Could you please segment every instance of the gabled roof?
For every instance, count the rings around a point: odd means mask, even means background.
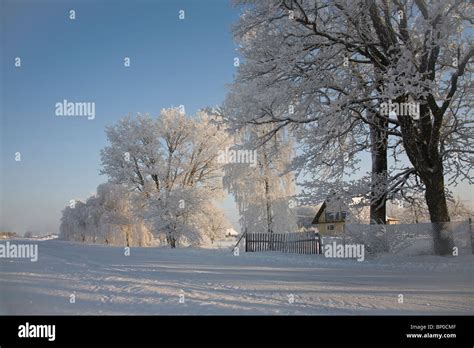
[[[312,222],[312,224],[317,224],[319,223],[319,219],[326,208],[326,200],[325,200],[319,209],[317,213]]]

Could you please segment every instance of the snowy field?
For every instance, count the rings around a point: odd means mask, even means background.
[[[124,256],[124,248],[77,244],[55,240],[38,241],[39,257],[38,262],[22,259],[0,259],[0,315],[14,315],[47,314],[84,315],[88,314],[199,315],[221,314],[228,315],[281,315],[410,314],[474,314],[473,255],[446,258],[432,256],[384,257],[358,262],[353,260],[327,259],[321,256],[268,253],[243,253],[234,257],[230,250],[200,249],[131,248],[131,256]],[[404,294],[403,303],[398,302],[398,294]],[[70,303],[71,294],[75,294],[75,303]]]

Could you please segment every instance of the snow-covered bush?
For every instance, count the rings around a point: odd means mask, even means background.
[[[96,195],[90,197],[85,203],[81,201],[76,201],[74,205],[66,207],[63,212],[60,228],[60,238],[66,240],[124,246],[147,246],[151,245],[152,235],[142,220],[136,217],[133,213],[130,201],[130,195],[124,186],[106,183],[98,186]]]
[[[387,230],[385,225],[366,225],[350,224],[346,225],[344,237],[344,243],[349,244],[363,244],[365,248],[366,253],[370,255],[385,253],[390,252],[390,247],[388,238],[387,234]]]
[[[85,203],[77,199],[72,206],[67,206],[63,211],[61,219],[60,230],[60,238],[66,240],[78,241],[85,242],[86,240],[86,207]]]
[[[344,236],[344,243],[351,243],[364,244],[368,254],[375,254],[388,253],[400,255],[431,255],[435,254],[433,234],[437,232],[441,228],[439,225],[430,223],[421,223],[417,224],[372,225],[354,224],[350,224],[346,225]],[[449,234],[454,242],[451,248],[456,246],[458,254],[472,254],[469,223],[465,221],[463,222],[453,222],[445,223],[443,227],[443,233]]]

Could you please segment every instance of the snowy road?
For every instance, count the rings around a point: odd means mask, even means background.
[[[132,248],[130,256],[125,256],[123,248],[83,245],[54,240],[39,242],[39,258],[37,262],[27,260],[0,259],[0,314],[141,314],[145,315],[182,314],[293,315],[396,314],[474,314],[474,292],[473,265],[474,259],[472,255],[447,258],[424,256],[397,258],[389,257],[361,262],[350,260],[326,259],[321,256],[266,253],[242,253],[239,257],[226,250],[190,249]],[[403,303],[399,303],[399,294],[403,294]],[[72,294],[76,303],[71,303]]]

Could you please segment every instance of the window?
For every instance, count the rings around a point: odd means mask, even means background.
[[[348,216],[348,213],[344,211],[342,212],[341,213],[341,220],[344,221],[345,221]]]
[[[328,224],[327,226],[327,230],[330,231],[334,231],[335,229],[335,225],[333,224]]]
[[[326,212],[325,217],[326,215],[326,222],[341,222],[345,221],[348,216],[348,213],[344,211],[340,211],[336,212]]]
[[[335,220],[335,214],[333,213],[326,213],[326,222],[334,222]]]

